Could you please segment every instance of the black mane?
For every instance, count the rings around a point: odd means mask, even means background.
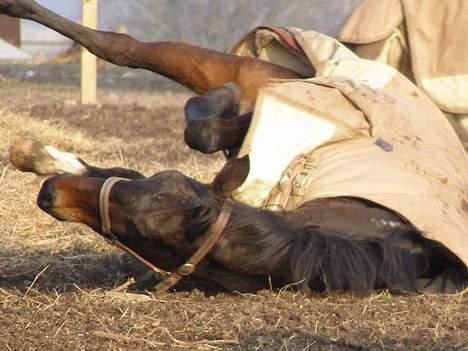
[[[317,291],[341,291],[348,290],[358,292],[381,288],[410,291],[415,290],[417,277],[415,256],[408,247],[400,244],[400,240],[408,235],[414,235],[414,232],[403,231],[386,240],[376,239],[357,240],[345,238],[345,233],[337,233],[331,230],[317,226],[310,226],[297,230],[288,225],[280,214],[265,210],[256,209],[236,202],[235,209],[223,236],[229,237],[232,249],[239,253],[236,263],[247,271],[255,271],[262,274],[270,274],[279,284],[296,283],[301,289]],[[205,224],[207,217],[203,215]]]
[[[414,257],[410,251],[397,245],[397,241],[407,233],[403,232],[388,240],[356,240],[346,239],[332,233],[323,228],[315,227],[306,228],[295,240],[289,253],[292,276],[293,280],[303,280],[302,285],[316,291],[334,291],[338,290],[367,291],[378,288],[387,288],[393,290],[400,290],[413,291],[416,287],[416,267]]]

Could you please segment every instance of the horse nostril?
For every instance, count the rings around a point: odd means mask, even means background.
[[[51,192],[46,192],[43,196],[42,200],[44,203],[51,204],[53,199],[51,194],[49,193]]]
[[[54,189],[49,180],[47,180],[43,185],[39,193],[37,200],[37,204],[40,208],[44,210],[53,207],[54,203]]]

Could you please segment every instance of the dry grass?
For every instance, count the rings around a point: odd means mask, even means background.
[[[0,98],[8,102],[0,106],[0,299],[0,349],[7,350],[247,350],[468,350],[468,300],[466,292],[455,296],[390,295],[388,291],[361,298],[347,295],[329,296],[308,296],[286,289],[282,291],[264,291],[257,294],[220,294],[208,296],[198,290],[177,292],[156,296],[146,292],[127,290],[132,275],[144,271],[141,266],[126,255],[109,247],[90,230],[81,225],[57,222],[35,207],[35,197],[42,180],[34,175],[17,172],[8,162],[8,148],[13,139],[28,136],[76,153],[89,162],[105,166],[120,165],[135,167],[147,174],[167,168],[176,168],[201,180],[209,180],[222,164],[221,158],[209,158],[190,152],[181,143],[181,106],[187,95],[105,91],[101,98],[109,103],[117,93],[123,103],[119,109],[109,106],[90,108],[60,104],[57,99],[77,100],[77,87],[47,86],[8,80],[6,86],[0,86]],[[25,104],[19,97],[25,90],[32,98]],[[95,132],[99,126],[105,126],[109,132],[105,135]],[[124,138],[119,137],[119,128],[123,128],[128,135]],[[134,98],[140,105],[127,105]],[[142,123],[144,130],[136,128]]]

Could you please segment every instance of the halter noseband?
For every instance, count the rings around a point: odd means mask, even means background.
[[[215,245],[219,240],[229,219],[232,212],[233,201],[230,199],[226,199],[216,220],[210,227],[203,240],[201,245],[195,253],[182,265],[172,272],[168,272],[159,268],[119,241],[117,237],[111,232],[111,224],[109,212],[109,196],[112,188],[117,182],[124,181],[128,181],[129,179],[117,177],[109,177],[104,183],[100,191],[99,200],[99,211],[101,219],[101,231],[105,239],[110,243],[122,249],[165,278],[155,286],[156,293],[167,291],[184,277],[188,276],[193,273],[196,267]]]

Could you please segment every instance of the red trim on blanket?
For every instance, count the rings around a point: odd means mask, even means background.
[[[252,36],[254,35],[256,31],[263,29],[269,30],[275,33],[280,37],[284,44],[285,44],[292,50],[297,52],[302,55],[306,55],[305,54],[301,46],[297,42],[293,35],[289,31],[282,27],[272,26],[259,26],[250,31],[239,40],[228,53],[232,54],[236,54],[240,46]]]

